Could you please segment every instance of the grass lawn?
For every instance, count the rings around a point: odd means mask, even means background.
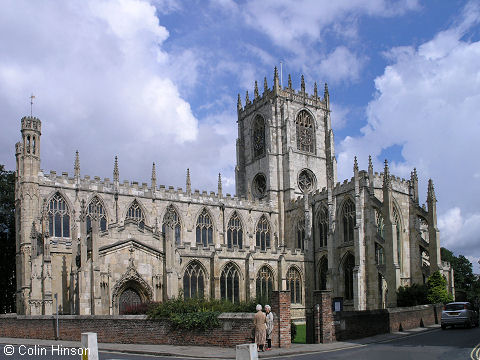
[[[296,329],[297,331],[296,336],[293,342],[296,343],[306,343],[306,324],[298,324],[296,325]]]

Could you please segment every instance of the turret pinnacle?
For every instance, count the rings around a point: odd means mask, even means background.
[[[305,93],[305,85],[304,76],[302,73],[301,78],[301,92],[304,93]]]
[[[152,168],[151,185],[153,192],[156,188],[156,178],[157,180],[156,173],[155,162],[153,162]]]
[[[189,195],[191,192],[191,186],[190,173],[189,168],[187,168],[186,181],[186,191]]]
[[[264,92],[265,94],[268,90],[268,86],[267,79],[268,78],[264,77]]]
[[[279,80],[277,67],[275,65],[274,72],[274,82],[273,89],[274,91],[278,91],[279,87]]]
[[[369,173],[373,173],[373,167],[371,155],[369,155],[368,160],[368,171]]]
[[[428,184],[427,201],[428,202],[435,202],[437,201],[436,198],[434,187],[432,179],[429,179]]]
[[[390,179],[388,163],[387,159],[385,159],[384,173],[383,182],[384,187],[389,187],[390,185]]]
[[[250,103],[251,105],[251,100],[250,102],[248,91],[246,91],[246,98],[245,103],[246,101],[246,105],[247,107]]]
[[[258,99],[259,98],[259,94],[258,85],[257,81],[255,79],[254,94],[254,99]]]
[[[241,110],[242,109],[242,105],[241,98],[240,94],[238,94],[237,106],[237,110]]]
[[[74,170],[75,178],[77,181],[80,177],[80,168],[79,153],[77,149],[75,157]]]
[[[118,186],[119,180],[119,175],[118,162],[118,158],[119,157],[115,156],[114,168],[113,173],[113,180]]]
[[[354,168],[353,166],[354,173],[357,173],[359,169],[358,170],[358,165],[357,158],[355,155],[354,160]]]
[[[288,87],[291,91],[292,89],[292,83],[291,76],[289,73],[288,78]]]
[[[315,81],[314,86],[314,96],[316,100],[318,97],[318,93],[317,84]]]
[[[218,197],[222,197],[222,184],[221,173],[219,173],[218,176]]]

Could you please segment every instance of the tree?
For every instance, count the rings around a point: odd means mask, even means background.
[[[453,301],[453,296],[447,292],[446,284],[447,286],[446,280],[440,273],[439,271],[436,271],[428,278],[427,285],[428,288],[427,299],[429,303],[447,303]]]
[[[3,165],[0,165],[0,290],[0,313],[15,312],[15,296],[16,290],[15,267],[16,246],[15,243],[15,176],[13,172],[5,170]]]

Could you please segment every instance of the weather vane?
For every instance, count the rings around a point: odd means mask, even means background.
[[[35,99],[35,95],[34,97],[33,92],[30,97],[31,113],[31,118],[33,115],[33,99]]]

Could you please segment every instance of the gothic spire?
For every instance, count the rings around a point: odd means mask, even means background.
[[[114,168],[113,173],[113,178],[114,182],[118,184],[119,182],[119,175],[118,162],[118,158],[119,157],[115,156]]]
[[[268,90],[268,86],[267,79],[268,78],[264,77],[264,92],[265,94]]]
[[[241,98],[240,94],[238,92],[237,108],[237,110],[241,110],[242,109],[242,105]]]
[[[390,185],[390,179],[388,163],[387,159],[385,159],[384,174],[383,183],[384,187],[389,187]]]
[[[329,105],[329,94],[328,87],[327,83],[325,83],[324,92],[324,100],[327,104],[327,108]]]
[[[289,73],[288,78],[288,87],[291,91],[292,89],[292,83],[291,76]]]
[[[259,94],[258,85],[257,81],[255,79],[254,94],[254,99],[258,99],[259,98]]]
[[[75,179],[79,179],[80,175],[80,167],[79,154],[78,150],[76,151],[74,167]]]
[[[153,192],[156,188],[156,171],[155,162],[153,162],[152,169],[151,181],[151,185]]]
[[[221,173],[219,173],[218,176],[218,196],[221,197],[222,197],[222,184]]]
[[[187,168],[186,181],[186,191],[189,195],[191,192],[191,186],[190,173],[189,168]]]
[[[415,167],[412,174],[412,179],[419,181],[418,180],[417,171]]]
[[[433,183],[432,179],[429,179],[428,183],[427,200],[429,202],[436,202],[436,197]]]
[[[357,158],[355,155],[354,160],[354,168],[353,166],[354,173],[357,173],[358,171],[358,165]]]
[[[301,78],[301,89],[302,93],[305,93],[305,85],[304,76],[302,73]]]
[[[276,91],[279,89],[279,80],[277,67],[275,65],[274,72],[274,79],[273,90]]]
[[[371,155],[369,155],[368,160],[368,170],[369,174],[371,171],[373,174],[373,167]]]
[[[246,106],[250,104],[251,103],[249,97],[248,91],[246,91],[246,98],[245,103],[246,101]]]
[[[317,84],[315,81],[314,86],[314,98],[317,99],[318,97],[318,93]]]

